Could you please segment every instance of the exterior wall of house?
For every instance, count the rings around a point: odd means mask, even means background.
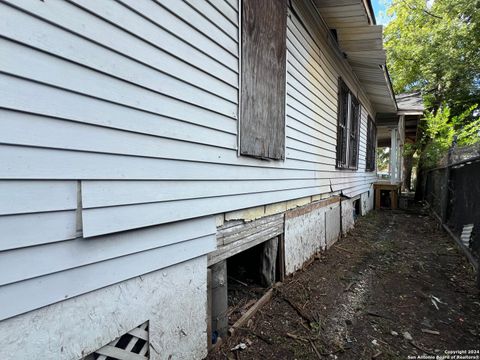
[[[11,318],[0,322],[0,356],[1,360],[29,359],[76,360],[100,348],[130,330],[149,320],[150,359],[202,359],[206,354],[206,312],[207,294],[206,273],[207,269],[206,255],[197,258],[178,264],[76,297],[44,307],[36,311]]]
[[[311,205],[287,212],[285,218],[285,274],[290,274],[301,268],[304,263],[306,262],[315,254],[326,248],[325,219],[325,213],[329,206],[319,206]]]
[[[238,219],[247,208],[261,208],[265,213],[291,205],[305,205],[315,197],[341,194],[352,197],[368,192],[375,176],[365,172],[367,113],[374,115],[370,104],[347,63],[326,40],[326,31],[310,10],[296,1],[288,19],[287,42],[286,161],[264,161],[237,155],[239,64],[238,1],[224,1],[91,1],[87,0],[51,1],[8,0],[0,4],[0,45],[5,56],[0,56],[0,180],[0,304],[0,334],[10,331],[12,324],[25,327],[53,308],[70,315],[70,305],[100,291],[112,300],[115,293],[104,290],[124,286],[115,285],[158,270],[200,258],[215,249],[215,214],[236,213]],[[337,106],[337,83],[340,75],[362,102],[358,171],[335,169]],[[328,247],[339,237],[340,207],[325,210],[325,242]],[[120,330],[142,323],[134,319],[120,323],[118,330],[91,330],[99,338],[83,347],[89,351],[114,339]],[[81,333],[73,333],[64,339],[65,359],[78,356]],[[290,267],[294,269],[318,247],[313,246],[303,254],[300,249]],[[196,296],[196,303],[187,305],[199,311],[204,311],[204,298]],[[50,340],[44,337],[35,342],[37,350]],[[175,323],[163,322],[159,325],[171,332]],[[97,306],[88,299],[83,306]],[[313,219],[304,218],[313,226]]]

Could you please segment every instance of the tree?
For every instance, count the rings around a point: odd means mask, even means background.
[[[393,0],[386,14],[392,17],[384,32],[388,65],[396,93],[421,90],[428,108],[438,109],[442,104],[449,107],[453,115],[457,115],[479,102],[480,92],[480,0]]]
[[[476,106],[473,106],[462,113],[458,115],[451,115],[451,109],[447,106],[442,106],[435,111],[427,111],[425,118],[422,124],[424,138],[421,140],[424,145],[422,156],[424,167],[428,168],[437,166],[441,160],[452,146],[454,142],[458,147],[468,146],[480,141],[480,119],[473,120],[464,126],[465,119],[470,118],[473,111],[475,110]]]

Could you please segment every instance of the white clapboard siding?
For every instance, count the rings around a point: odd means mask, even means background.
[[[222,29],[217,25],[216,21],[224,22],[222,18],[218,19],[214,18],[212,14],[205,16],[202,11],[207,12],[214,9],[213,7],[208,8],[209,4],[205,2],[198,2],[202,3],[199,8],[196,9],[185,1],[181,0],[172,0],[166,1],[154,0],[159,4],[167,8],[178,17],[184,21],[195,24],[194,26],[195,30],[212,39],[214,42],[228,51],[233,55],[238,55],[238,45],[236,27],[232,24],[228,24],[226,28]],[[75,0],[78,1],[88,2],[88,0]],[[134,2],[134,0],[130,0],[129,1]]]
[[[367,98],[345,60],[339,60],[326,40],[326,30],[311,21],[315,14],[304,14],[301,21],[292,13],[288,19],[287,42],[286,161],[266,161],[237,155],[239,65],[239,0],[188,0],[48,1],[8,0],[0,3],[0,130],[0,304],[0,320],[211,252],[216,248],[214,214],[327,193],[340,193],[352,197],[369,190],[376,173],[365,171],[367,114],[375,115]],[[362,102],[358,171],[335,169],[337,122],[337,88],[340,75]]]
[[[0,46],[7,52],[18,54],[14,57],[4,56],[0,58],[0,65],[4,72],[16,76],[30,79],[59,88],[137,109],[159,114],[164,114],[164,108],[170,108],[180,112],[185,108],[191,107],[203,112],[203,116],[208,116],[212,111],[224,116],[235,117],[237,107],[235,103],[223,99],[161,73],[157,75],[157,89],[153,90],[144,88],[89,69],[82,66],[6,40],[0,39]]]
[[[0,180],[0,215],[8,215],[26,213],[44,212],[66,210],[73,210],[77,208],[77,183],[74,181],[44,181]]]
[[[222,121],[222,118],[215,115],[208,117],[202,116],[201,111],[195,116],[190,117],[186,112],[180,119],[173,116],[178,115],[166,108],[163,115],[146,112],[84,96],[80,96],[70,92],[10,76],[0,74],[0,81],[3,85],[0,89],[2,107],[27,112],[71,120],[155,135],[170,137],[175,137],[177,133],[184,131],[190,133],[177,136],[193,142],[204,142],[208,136],[222,138],[222,131],[235,136],[237,123],[233,120]],[[17,90],[13,93],[7,89],[12,88]],[[30,101],[33,97],[38,101]],[[203,130],[197,128],[203,126]],[[224,143],[221,138],[220,144]]]
[[[214,250],[216,246],[215,234],[209,236],[197,238],[158,248],[102,261],[86,266],[82,266],[6,285],[0,287],[0,303],[9,305],[0,307],[0,320],[60,301],[94,290],[163,268],[174,264],[206,254]],[[136,240],[136,234],[132,233],[132,240]]]
[[[134,117],[145,117],[144,122],[152,115],[177,119],[182,121],[193,122],[195,118],[199,124],[212,128],[217,124],[219,130],[233,132],[236,128],[236,121],[216,113],[186,104],[174,99],[160,96],[160,102],[164,99],[162,108],[158,112],[146,110],[106,101],[84,95],[77,94],[61,89],[43,85],[0,73],[0,81],[3,85],[0,89],[2,107],[66,118],[78,118],[96,112],[93,118],[113,118],[118,112],[121,118],[113,122],[124,122],[129,113],[136,112]],[[18,89],[18,93],[12,93],[7,90],[13,88]],[[31,101],[31,94],[36,101]],[[158,103],[153,106],[158,107]]]
[[[238,43],[238,27],[236,23],[233,23],[226,18],[227,17],[208,1],[183,0],[188,4],[207,19],[216,27],[224,32],[236,43]],[[238,56],[238,46],[233,49],[233,53]],[[177,9],[177,4],[173,0],[173,5]],[[219,3],[222,1],[218,1]],[[128,0],[133,1],[135,0]]]
[[[224,0],[225,2],[229,4],[229,6],[230,6],[238,12],[239,10],[239,2],[242,0]]]
[[[189,160],[196,161],[212,162],[216,161],[231,163],[236,159],[236,151],[232,143],[228,150],[212,145],[198,144],[125,131],[119,131],[112,129],[73,122],[26,114],[0,111],[0,114],[6,114],[2,120],[2,126],[4,130],[0,135],[0,142],[7,144],[14,144],[36,146],[48,148],[54,148],[134,155],[139,156]],[[219,152],[223,152],[223,156],[220,160],[218,156]],[[35,133],[29,132],[32,127],[36,129]]]
[[[196,67],[186,62],[186,59],[179,60],[174,56],[137,39],[128,33],[117,31],[111,34],[113,40],[117,40],[115,49],[110,46],[112,39],[104,43],[95,43],[71,32],[62,30],[52,24],[30,16],[22,11],[4,5],[0,7],[6,18],[0,25],[0,31],[8,38],[35,48],[112,75],[142,86],[155,89],[155,78],[167,75],[173,77],[230,100],[234,100],[237,95],[236,86],[237,75],[232,71],[224,71],[214,76],[210,73],[198,71]],[[230,80],[229,84],[217,76],[225,77]]]
[[[250,181],[236,181],[238,180],[226,181],[223,180],[219,181],[209,181],[207,187],[204,182],[198,181],[82,181],[82,204],[84,208],[90,208],[156,202],[162,202],[183,199],[205,198],[217,196],[229,196],[239,194],[247,194],[252,192]],[[317,187],[321,187],[329,184],[328,179],[306,179],[304,180],[279,180],[275,181],[269,180],[258,182],[255,189],[260,192],[285,190],[302,188]]]
[[[9,251],[0,252],[0,286],[82,266],[88,265],[111,259],[151,250],[171,245],[192,239],[201,238],[209,244],[209,239],[204,237],[215,235],[216,230],[212,218],[199,218],[184,222],[177,222],[155,227],[150,227],[132,232],[126,232],[90,239],[78,238],[73,240],[59,242]],[[51,255],[55,253],[56,261],[52,261]],[[25,266],[30,258],[36,260]]]
[[[108,19],[117,26],[112,28],[112,24],[102,20],[98,16],[94,16],[65,1],[53,1],[41,4],[27,0],[16,0],[8,2],[23,10],[33,13],[39,17],[68,30],[111,48],[129,56],[143,53],[143,43],[147,43],[153,48],[161,49],[180,59],[182,59],[207,72],[210,71],[221,78],[234,75],[224,71],[229,69],[238,72],[238,59],[224,51],[218,46],[212,46],[214,42],[203,41],[187,43],[195,38],[196,34],[192,34],[187,39],[183,39],[149,21],[141,16],[136,16],[127,8],[113,1],[91,2],[92,5],[115,7],[115,12],[109,11],[106,15],[113,17]],[[205,52],[195,47],[199,44],[206,47],[210,52]],[[129,42],[125,35],[126,31],[132,35]],[[127,41],[123,45],[119,41],[122,35],[121,41]],[[217,54],[217,58],[211,56],[210,53]],[[86,22],[90,26],[83,26]],[[132,46],[131,50],[125,48]],[[97,14],[103,15],[103,12]]]
[[[322,149],[326,151],[335,152],[336,144],[331,141],[331,139],[327,138],[322,142],[318,137],[312,136],[312,131],[304,130],[303,126],[295,126],[299,124],[294,118],[289,117],[290,123],[295,123],[294,126],[290,125],[286,126],[286,135],[289,141],[294,141],[304,144],[298,146],[306,146],[311,149],[316,148]]]
[[[211,214],[251,207],[261,204],[266,204],[314,195],[314,194],[328,192],[329,186],[309,188],[245,194],[229,196],[160,202],[88,209],[84,209],[82,215],[84,236],[88,237],[142,227],[200,216],[204,214]]]
[[[0,251],[46,243],[72,239],[77,236],[77,215],[75,210],[69,210],[65,211],[60,211],[13,215],[0,216]]]
[[[238,29],[238,25],[239,17],[237,9],[228,4],[229,3],[225,0],[206,0],[210,3],[209,4],[216,8],[220,14],[229,20],[233,25],[237,26],[236,29]]]

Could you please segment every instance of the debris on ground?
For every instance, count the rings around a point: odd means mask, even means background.
[[[358,219],[354,229],[327,251],[318,255],[308,267],[285,279],[282,285],[273,289],[272,299],[219,347],[208,359],[227,359],[231,358],[256,359],[405,359],[409,356],[438,355],[449,349],[478,349],[480,342],[480,309],[479,292],[475,282],[475,275],[467,260],[459,253],[449,237],[422,208],[374,211]],[[252,306],[250,299],[262,296],[252,290],[250,295],[244,297],[232,318],[233,324],[245,310]],[[238,348],[232,352],[241,343],[246,347],[239,354]]]
[[[241,343],[237,345],[231,349],[231,351],[244,350],[248,347],[247,346],[245,343]]]

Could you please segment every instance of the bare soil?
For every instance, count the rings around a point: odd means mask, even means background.
[[[422,208],[405,211],[374,211],[358,220],[354,229],[324,253],[320,254],[312,264],[288,278],[276,289],[272,301],[262,308],[246,326],[227,339],[209,355],[208,359],[404,359],[412,356],[445,354],[445,350],[480,350],[480,299],[472,267],[458,251],[452,240]],[[244,350],[230,350],[241,343],[247,346]]]

